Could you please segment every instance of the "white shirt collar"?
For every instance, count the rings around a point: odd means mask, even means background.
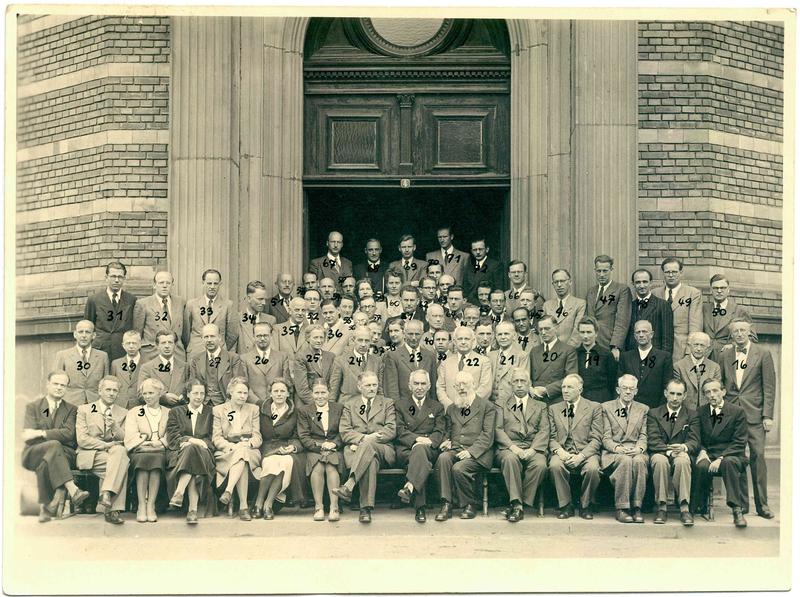
[[[652,343],[649,348],[645,351],[644,352],[641,348],[637,346],[637,349],[640,355],[640,360],[644,360],[649,354],[653,348]]]
[[[113,294],[111,290],[107,287],[106,289],[107,295],[109,299],[110,302],[113,302]],[[121,296],[122,290],[121,290],[117,292],[117,299],[120,300]]]
[[[720,303],[719,304],[719,308],[723,309],[727,309],[728,302],[728,298],[725,299],[725,300]],[[716,303],[715,304],[716,306]]]
[[[696,359],[690,352],[689,356],[694,364],[695,365],[700,365],[705,359],[706,358]]]
[[[210,357],[213,358],[220,356],[221,351],[221,347],[218,347],[214,353],[210,353]],[[206,354],[209,355],[208,351],[206,349]]]
[[[341,261],[339,256],[333,256],[328,250],[327,255],[327,257],[329,261],[334,261],[338,264],[340,264],[340,260]]]
[[[681,283],[678,284],[678,285],[671,289],[674,297],[679,291],[681,287]],[[668,296],[669,291],[670,289],[669,287],[665,285],[665,297]]]
[[[141,356],[140,352],[136,352],[138,353],[132,358],[126,354],[125,356],[126,362],[131,362],[131,361],[137,364],[138,364],[141,357]]]
[[[92,350],[91,346],[90,346],[85,349],[86,353],[86,356],[87,360],[91,360],[91,350]],[[82,351],[81,347],[76,344],[75,347],[78,353],[78,354],[82,356]]]
[[[167,300],[167,304],[171,307],[171,295],[167,295],[169,296],[163,298],[161,297],[156,293],[153,294],[155,295],[153,295],[159,304],[163,304],[163,302],[164,298]]]
[[[315,405],[317,413],[318,412],[328,412],[329,410],[330,404],[331,403],[327,402],[324,406],[320,407]]]
[[[63,398],[60,400],[56,401],[52,399],[48,396],[46,396],[47,401],[49,406],[50,412],[54,414],[56,411],[58,407],[63,402]]]
[[[715,408],[716,407],[711,407],[712,411],[721,411],[724,406],[725,402],[724,400]]]
[[[256,349],[260,355],[262,353],[265,358],[269,359],[271,352],[271,346],[264,350],[262,351],[260,348],[256,347]]]
[[[165,363],[169,363],[171,366],[174,362],[174,354],[170,359],[166,359],[161,355],[159,354],[158,356],[162,363],[167,364]]]
[[[199,407],[196,410],[191,407],[191,405],[188,405],[188,410],[196,415],[202,414],[204,405],[202,402]]]
[[[488,257],[488,255],[476,262],[478,267],[483,267],[483,265]]]
[[[745,359],[749,354],[751,346],[751,342],[748,338],[748,340],[744,347],[742,348],[746,351],[745,355]],[[734,343],[734,350],[735,354],[738,349],[738,348]]]
[[[651,299],[652,292],[649,292],[645,297],[639,298],[638,295],[636,296],[637,300],[649,301],[650,297]]]
[[[669,407],[668,405],[667,408],[670,418],[674,413],[675,417],[677,417],[682,407],[677,407],[679,408],[673,411]]]
[[[441,249],[443,255],[446,255],[453,254],[454,250],[454,246],[452,245],[450,245],[448,249]]]

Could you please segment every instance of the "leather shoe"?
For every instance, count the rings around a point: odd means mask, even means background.
[[[71,501],[73,510],[82,504],[90,495],[88,491],[80,490],[80,489],[74,493],[71,497]]]
[[[589,508],[583,508],[581,509],[580,510],[580,517],[583,519],[588,520],[592,520],[593,518],[593,514]]]
[[[263,519],[266,520],[273,520],[275,516],[273,511],[272,508],[266,507],[263,510]]]
[[[690,527],[694,525],[694,519],[692,515],[689,511],[681,511],[680,516],[680,520],[683,526]]]
[[[658,509],[656,515],[654,519],[654,524],[665,524],[667,520],[667,513],[665,509]]]
[[[768,507],[763,507],[761,510],[757,511],[758,516],[767,519],[772,519],[776,516],[775,515]]]
[[[574,508],[571,506],[567,506],[560,509],[558,516],[557,514],[557,519],[567,519],[574,516]]]
[[[358,519],[360,523],[370,523],[371,521],[371,513],[369,509],[360,509],[359,519]]]
[[[179,492],[180,491],[175,491],[169,502],[169,505],[174,507],[178,509],[182,508],[184,497],[183,493]]]
[[[623,523],[633,523],[634,519],[630,515],[629,513],[624,510],[619,509],[616,513],[616,521]]]
[[[262,517],[264,513],[263,509],[261,507],[257,506],[254,505],[251,510],[251,514],[252,518],[257,519]]]
[[[250,521],[253,519],[252,518],[248,509],[244,508],[239,510],[239,516],[240,520],[245,521]]]
[[[313,500],[306,499],[306,500],[301,501],[299,507],[301,509],[308,509],[312,508],[316,505],[315,504]],[[277,509],[274,510],[277,512]],[[276,502],[276,504],[278,503],[280,502]]]
[[[640,508],[634,508],[632,518],[634,523],[644,523],[644,518],[642,512]]]
[[[52,520],[52,515],[45,505],[43,504],[40,509],[40,513],[38,519],[39,522],[42,523],[48,522]]]
[[[747,523],[741,508],[737,507],[733,509],[733,513],[734,525],[738,528],[747,528]]]
[[[514,506],[508,516],[507,520],[513,523],[518,522],[524,518],[524,510],[522,506]]]
[[[274,514],[276,514],[280,512],[285,506],[286,508],[286,504],[276,499],[273,503],[272,509]],[[301,506],[301,508],[305,507],[306,506]],[[313,507],[313,503],[312,501],[312,505]]]
[[[415,514],[415,518],[416,522],[423,523],[425,523],[427,519],[426,518],[426,511],[424,507],[420,508],[417,508]]]
[[[187,524],[197,524],[198,522],[198,518],[197,511],[195,510],[191,510],[187,512],[186,520]]]
[[[437,521],[445,521],[452,518],[452,505],[448,502],[443,502],[440,512],[436,514],[435,519]]]
[[[337,487],[332,490],[340,499],[346,503],[350,503],[352,496],[352,491],[348,488],[343,485],[338,487]]]
[[[328,519],[329,522],[335,522],[340,520],[340,515],[338,509],[334,509],[329,512]]]
[[[108,511],[104,515],[105,522],[116,525],[120,525],[124,523],[124,521],[121,517],[119,511]]]
[[[460,517],[462,519],[473,519],[477,516],[477,512],[472,504],[468,504],[462,511]]]
[[[102,491],[100,495],[97,505],[101,507],[105,510],[111,509],[111,494],[107,491]]]
[[[405,487],[404,487],[399,490],[397,494],[401,501],[405,504],[410,504],[412,496],[410,491]]]
[[[220,497],[219,499],[220,503],[221,503],[226,506],[231,502],[232,496],[231,492],[226,490]]]

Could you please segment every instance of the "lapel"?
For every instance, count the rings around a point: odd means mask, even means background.
[[[704,407],[709,418],[711,425],[711,437],[718,437],[722,432],[728,424],[730,419],[726,410],[725,405],[723,405],[721,412],[722,417],[720,421],[714,425],[710,415],[710,407],[707,403]]]
[[[465,415],[461,415],[461,408],[456,405],[456,420],[460,421],[460,424],[462,428],[466,427],[468,423],[471,419],[475,417],[479,409],[478,407],[477,409],[479,398],[476,397],[473,401],[472,405],[469,408],[469,414]]]
[[[567,434],[571,434],[571,430],[574,430],[577,426],[589,413],[590,409],[587,403],[586,398],[582,398],[579,403],[578,407],[575,412],[571,425],[569,423],[567,418],[564,418],[564,423],[565,429],[569,430]],[[563,408],[568,409],[568,404],[565,400]]]
[[[636,402],[632,402],[628,409],[628,412],[626,428],[626,438],[631,439],[638,440],[638,436],[631,438],[629,435],[630,431],[635,429],[639,422],[642,416],[642,410],[638,406]]]
[[[523,413],[520,409],[514,408],[516,404],[516,398],[513,396],[511,396],[506,403],[507,410],[511,411],[512,414],[521,426],[525,429],[526,421]],[[528,404],[528,412],[529,416],[532,409],[530,406],[531,399],[529,397]]]
[[[652,346],[646,358],[649,360],[652,355],[654,362],[654,366],[652,367],[646,366],[641,368],[641,361],[638,346],[634,348],[636,360],[637,369],[641,374],[640,380],[643,381],[645,380],[658,363],[658,357],[654,352],[655,348]]]
[[[675,437],[680,435],[684,427],[689,424],[689,419],[686,406],[682,406],[674,424],[674,427],[671,427],[672,431],[669,438],[674,439]],[[673,423],[667,423],[671,426]]]
[[[755,344],[751,341],[748,349],[747,360],[747,366],[743,371],[741,385],[738,386],[740,390],[745,386],[751,375],[756,369],[760,363],[761,359],[761,354]],[[734,361],[736,355],[734,347]],[[734,382],[735,380],[735,374],[734,376]]]
[[[355,407],[354,410],[359,418],[361,418],[364,423],[368,423],[368,420],[366,412],[367,410],[362,398],[359,397],[357,402],[353,402]],[[362,409],[360,408],[363,404],[365,407],[362,415]],[[373,410],[374,408],[374,399],[373,400]]]
[[[221,379],[224,374],[228,372],[230,365],[230,359],[228,351],[224,347],[220,352],[220,362],[217,368],[218,372],[218,379]]]
[[[206,315],[207,323],[213,323],[217,318],[219,314],[219,310],[221,309],[221,299],[218,294],[215,299],[212,307],[212,311],[211,315]],[[204,301],[206,300],[204,296]]]
[[[383,401],[383,400],[378,401],[380,397],[376,396],[373,400],[372,408],[370,410],[368,419],[364,420],[371,420],[375,417],[379,410],[380,410],[382,413],[385,407]]]

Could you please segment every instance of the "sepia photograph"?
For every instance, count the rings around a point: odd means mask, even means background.
[[[788,9],[584,9],[572,8],[85,5],[10,5],[6,11],[3,591],[9,594],[132,594],[441,593],[788,590],[791,586],[793,451],[794,206],[796,11]]]

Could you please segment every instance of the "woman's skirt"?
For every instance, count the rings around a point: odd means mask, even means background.
[[[138,452],[134,450],[130,455],[131,468],[135,471],[141,470],[146,471],[160,470],[165,472],[166,466],[166,452],[163,450],[156,452]]]
[[[191,474],[196,477],[192,482],[196,483],[199,492],[198,517],[208,517],[216,515],[216,501],[212,486],[215,469],[214,459],[209,449],[193,444],[188,444],[178,451],[170,454],[169,468],[167,474],[167,490],[170,497],[174,494],[179,479],[182,474]],[[184,503],[188,505],[188,499],[185,492]]]
[[[316,465],[319,462],[330,464],[335,466],[339,469],[340,475],[343,473],[343,459],[341,451],[336,451],[330,452],[326,451],[321,453],[313,452],[306,452],[306,475],[309,476]]]
[[[225,452],[221,451],[215,451],[214,457],[216,468],[216,482],[217,486],[221,486],[227,477],[231,467],[239,461],[243,461],[249,464],[252,474],[258,479],[260,475],[261,454],[259,450],[245,445],[237,444],[233,450]]]
[[[255,477],[258,479],[262,479],[270,475],[278,475],[283,472],[281,487],[280,491],[276,497],[278,501],[285,502],[285,493],[290,484],[294,460],[291,455],[282,455],[274,454],[269,456],[264,457],[262,461],[260,474]]]

